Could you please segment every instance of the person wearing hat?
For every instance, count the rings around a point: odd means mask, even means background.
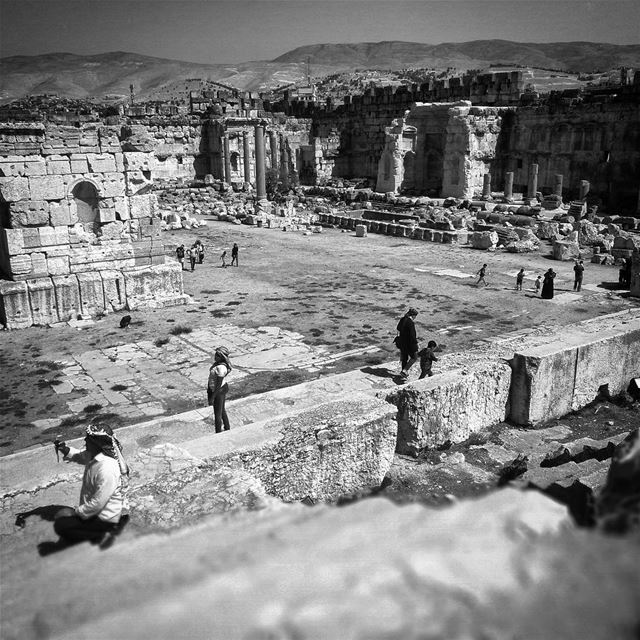
[[[418,315],[418,311],[414,308],[410,308],[397,324],[397,328],[398,334],[395,340],[396,345],[400,351],[400,357],[402,369],[400,375],[403,379],[408,378],[410,368],[417,361],[418,344],[415,327],[414,318]]]
[[[129,508],[127,496],[129,469],[122,455],[122,447],[109,425],[88,425],[85,434],[85,450],[78,450],[57,439],[54,443],[57,451],[63,453],[65,461],[83,464],[85,468],[80,495],[79,505],[74,508],[65,507],[55,515],[54,529],[63,543],[69,545],[87,541],[99,543],[102,549],[112,544],[115,535],[127,521]]]
[[[215,432],[219,433],[223,430],[229,430],[230,426],[225,406],[228,389],[228,385],[226,379],[232,368],[229,359],[229,351],[226,347],[222,346],[216,349],[214,356],[214,362],[210,368],[207,389],[208,404],[213,407],[214,420],[215,426]]]

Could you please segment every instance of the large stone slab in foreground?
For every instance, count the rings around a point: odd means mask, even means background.
[[[338,638],[345,640],[368,638],[485,638],[632,639],[636,637],[640,566],[633,541],[569,529],[564,508],[541,494],[506,489],[475,501],[465,501],[446,509],[428,509],[419,505],[399,506],[377,497],[342,508],[291,506],[244,515],[217,517],[175,533],[120,541],[105,554],[87,545],[39,560],[38,570],[24,572],[18,581],[11,556],[6,571],[8,583],[3,600],[3,636],[8,639],[56,638],[104,640],[122,637],[135,639]],[[91,576],[99,576],[99,589],[87,589],[87,575],[77,567],[91,567]]]
[[[612,395],[625,391],[631,379],[640,375],[640,318],[629,317],[626,321],[622,316],[619,325],[587,333],[588,323],[576,326],[573,333],[564,332],[547,343],[529,348],[515,354],[512,363],[513,373],[510,400],[510,420],[519,425],[534,425],[563,416],[584,406],[595,399],[600,388],[606,385]]]
[[[241,469],[260,480],[269,494],[287,501],[309,498],[313,500],[332,500],[344,495],[379,486],[391,465],[395,448],[397,429],[394,406],[361,392],[344,399],[322,405],[295,415],[249,425],[218,434],[183,443],[182,448],[214,469],[224,468]]]
[[[456,369],[414,382],[389,394],[386,399],[398,407],[398,433],[397,452],[414,456],[423,448],[436,446],[447,441],[462,442],[473,433],[504,420],[506,416],[511,374],[510,365],[501,361],[487,361],[483,367]]]

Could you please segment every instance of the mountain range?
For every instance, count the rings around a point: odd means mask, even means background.
[[[550,43],[521,43],[502,40],[485,40],[460,43],[427,44],[395,41],[374,43],[308,45],[294,49],[270,61],[252,61],[235,64],[202,64],[159,58],[124,52],[113,52],[95,55],[80,55],[65,53],[0,58],[0,104],[25,96],[49,93],[71,98],[82,98],[110,96],[128,96],[131,83],[138,99],[171,99],[186,92],[201,80],[218,81],[245,90],[267,90],[278,86],[305,81],[308,64],[314,77],[357,69],[401,69],[411,67],[464,70],[485,68],[495,64],[546,68],[578,73],[608,70],[622,66],[640,67],[640,45],[620,45],[586,42]]]

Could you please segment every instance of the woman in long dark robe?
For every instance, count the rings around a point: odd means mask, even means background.
[[[548,299],[552,299],[554,296],[554,280],[556,273],[550,268],[544,275],[544,277],[541,294],[541,298]]]

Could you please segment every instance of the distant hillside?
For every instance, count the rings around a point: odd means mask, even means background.
[[[57,53],[35,56],[14,56],[0,59],[0,104],[25,96],[48,93],[71,98],[101,98],[106,95],[127,97],[132,83],[137,97],[142,100],[185,98],[192,79],[220,81],[244,90],[262,90],[305,81],[307,60],[311,62],[311,70],[314,77],[357,69],[397,69],[425,67],[440,70],[453,67],[459,70],[485,68],[497,63],[557,69],[573,72],[588,72],[625,66],[640,67],[640,45],[617,45],[582,42],[541,44],[491,40],[462,43],[447,43],[432,45],[422,43],[394,42],[345,44],[323,44],[300,47],[271,61],[253,61],[236,64],[199,64],[120,52],[83,56],[66,53]]]
[[[413,66],[443,68],[448,66],[460,68],[480,68],[493,64],[504,64],[559,69],[576,73],[610,69],[621,66],[640,67],[640,45],[620,45],[584,42],[552,43],[522,43],[500,40],[483,40],[461,43],[444,43],[436,45],[394,41],[374,43],[340,44],[322,44],[299,47],[276,58],[273,62],[305,62],[308,57],[312,65],[339,65],[350,64],[355,67],[370,68],[400,68]]]

